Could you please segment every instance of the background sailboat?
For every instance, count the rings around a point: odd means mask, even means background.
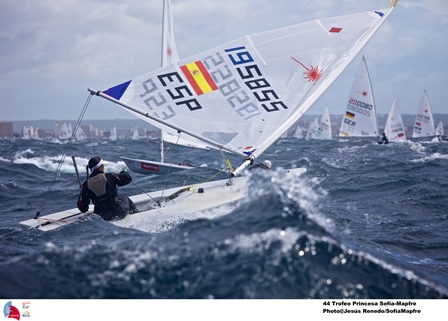
[[[118,140],[117,139],[116,127],[114,127],[111,131],[109,139],[112,141]]]
[[[300,139],[303,139],[304,138],[303,131],[300,125],[298,124],[294,133],[293,137]]]
[[[132,140],[139,140],[140,137],[138,132],[138,128],[135,128],[133,133]]]
[[[67,125],[65,124],[67,123],[63,123],[62,128],[61,126],[61,131],[59,135],[59,139],[61,140],[65,140],[70,139],[70,138]]]
[[[81,141],[87,139],[87,136],[82,128],[79,126],[76,131],[76,139],[77,141]]]
[[[208,150],[209,148],[203,142],[191,137],[185,138],[180,136],[179,134],[175,135],[170,132],[158,123],[149,121],[153,125],[161,129],[160,162],[148,160],[144,160],[125,157],[121,157],[130,170],[143,174],[165,174],[169,172],[175,172],[181,170],[195,168],[192,165],[180,163],[170,163],[165,162],[165,149],[164,142],[192,148],[196,148]],[[173,18],[171,8],[170,0],[164,0],[163,11],[162,44],[162,61],[161,63],[162,67],[167,66],[175,62],[179,61],[179,58],[175,41]],[[142,115],[135,114],[139,117]],[[148,121],[147,117],[145,120]]]
[[[318,128],[318,118],[316,117],[313,122],[310,123],[307,133],[306,138],[307,140],[312,139],[314,139],[316,137]]]
[[[29,128],[28,128],[25,126],[23,126],[22,131],[22,136],[23,134],[22,139],[23,139],[27,140],[31,138],[30,132]]]
[[[72,127],[70,122],[69,125],[67,127],[67,134],[70,139],[72,136]]]
[[[314,139],[331,140],[332,138],[331,126],[331,122],[329,113],[328,106],[326,106],[322,117],[316,132]]]
[[[436,132],[436,136],[444,136],[444,129],[442,121],[440,121],[437,126],[435,132]]]
[[[414,124],[413,133],[413,138],[426,137],[431,136],[435,136],[435,129],[433,115],[430,103],[427,94],[426,90],[424,90],[423,94],[418,107]]]
[[[35,139],[39,139],[38,132],[38,128],[34,129],[34,130],[32,138]]]
[[[390,110],[386,123],[384,131],[389,141],[406,141],[405,128],[403,123],[399,105],[398,100],[398,96],[396,93],[392,104]]]
[[[351,90],[349,94],[346,111],[341,124],[339,135],[341,137],[359,137],[378,136],[378,131],[376,105],[374,99],[373,90],[369,74],[366,63],[365,58],[363,57],[360,65],[354,79]]]

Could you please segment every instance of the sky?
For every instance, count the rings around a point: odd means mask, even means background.
[[[79,118],[89,95],[87,87],[103,90],[158,68],[161,62],[162,0],[0,0],[0,121],[53,119],[58,120],[75,120]],[[426,90],[434,113],[448,113],[448,0],[399,0],[395,10],[366,46],[322,97],[308,110],[307,115],[321,115],[327,104],[331,114],[343,114],[352,84],[363,55],[367,62],[379,114],[387,114],[397,92],[402,114],[415,114],[424,90]],[[389,0],[171,0],[177,48],[181,59],[185,58],[246,35],[316,19],[385,8],[389,8]],[[93,97],[83,119],[136,119],[136,117],[114,104],[99,97]]]

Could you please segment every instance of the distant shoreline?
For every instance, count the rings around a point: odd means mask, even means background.
[[[91,125],[96,128],[105,132],[108,132],[116,127],[117,133],[123,134],[128,133],[136,128],[149,132],[159,132],[157,128],[142,120],[137,118],[138,119],[85,119],[81,122],[81,126],[86,126]],[[48,133],[54,133],[56,123],[63,123],[70,124],[74,127],[77,121],[75,120],[57,120],[45,119],[37,120],[15,121],[5,121],[0,119],[0,122],[6,122],[13,123],[13,131],[17,133],[22,131],[23,126],[28,127],[38,128]],[[319,120],[323,115],[304,115],[299,119],[298,123],[304,130],[308,130],[309,124],[317,117]],[[403,123],[407,128],[407,132],[412,131],[415,120],[415,114],[402,114]],[[338,131],[344,116],[343,114],[335,115],[330,114],[330,118],[333,132]],[[437,125],[441,120],[445,126],[448,126],[448,114],[444,114],[434,113],[434,121]],[[379,114],[378,117],[379,135],[382,132],[387,119],[388,114]],[[290,129],[291,130],[295,128],[294,124]]]

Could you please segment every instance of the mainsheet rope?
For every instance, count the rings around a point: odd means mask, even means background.
[[[223,157],[227,165],[223,168],[218,170],[217,173],[216,173],[207,179],[197,184],[193,184],[191,187],[196,185],[197,186],[209,181],[219,174],[220,173],[227,169],[233,170],[231,165],[229,161],[224,155],[221,148],[222,157]],[[163,197],[164,192],[166,188],[167,183],[171,168],[171,162],[169,165],[168,171],[165,178],[164,186],[162,190],[162,194],[161,197]],[[177,146],[180,138],[181,132],[182,131],[178,131],[178,135],[176,143]],[[169,149],[170,148],[165,149],[168,151]],[[187,176],[190,177],[191,177],[191,175]],[[160,138],[163,139],[163,138],[164,137]]]
[[[68,147],[70,147],[73,141],[78,129],[87,109],[93,94],[89,94],[85,104],[78,119],[71,136],[67,144],[65,144],[65,150],[62,156],[58,166],[54,174],[53,180],[45,193],[44,199],[39,209],[36,213],[34,219],[38,218],[43,208],[44,207],[48,197],[48,193],[51,191],[54,184],[63,164],[65,159],[68,152]]]

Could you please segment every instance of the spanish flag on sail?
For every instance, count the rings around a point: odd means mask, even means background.
[[[204,94],[217,90],[218,88],[216,84],[207,70],[202,61],[198,60],[198,61],[181,66],[180,68],[186,77],[188,81],[198,96]]]

